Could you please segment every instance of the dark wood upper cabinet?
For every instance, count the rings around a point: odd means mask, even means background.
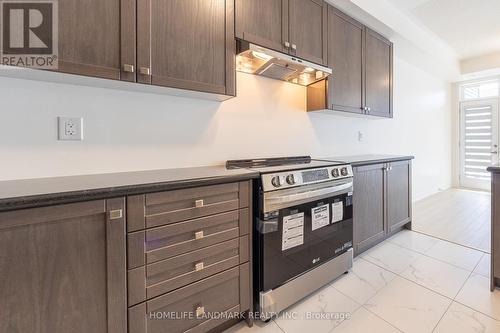
[[[328,13],[328,65],[334,72],[327,78],[327,84],[323,82],[316,83],[308,87],[308,111],[328,109],[339,111],[385,117],[393,117],[393,44],[387,39],[363,25],[337,9],[329,6]],[[321,94],[322,89],[325,93]]]
[[[328,78],[328,89],[329,103],[328,108],[335,110],[362,114],[364,113],[363,78],[363,70],[364,26],[336,9],[329,6],[328,15],[328,46],[329,50],[328,55],[328,65],[333,71],[332,75]]]
[[[326,65],[327,59],[327,4],[322,0],[236,0],[236,37],[258,45],[293,55],[311,62]]]
[[[285,42],[288,37],[288,0],[235,0],[236,27],[236,37],[258,45],[282,52],[288,52],[288,48],[285,47]]]
[[[125,208],[125,198],[102,200],[0,213],[0,319],[0,333],[24,332],[37,333],[49,332],[54,333],[127,333],[127,326]]]
[[[289,38],[291,46],[290,54],[315,63],[327,65],[327,5],[321,0],[289,0]]]
[[[367,114],[386,117],[392,117],[393,112],[392,107],[392,80],[393,50],[392,43],[372,30],[366,28],[366,75],[365,86],[366,92],[365,103],[368,108]]]
[[[220,94],[235,95],[235,69],[234,9],[233,0],[138,0],[138,82],[156,85]]]
[[[58,3],[59,16],[58,42],[59,50],[59,66],[58,71],[68,73],[118,80],[135,81],[135,0],[65,0]]]

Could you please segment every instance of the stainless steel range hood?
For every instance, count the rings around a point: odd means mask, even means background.
[[[236,70],[242,72],[259,75],[300,85],[307,86],[324,79],[332,73],[332,69],[316,64],[282,53],[258,46],[244,41],[238,40],[238,54],[236,58]]]

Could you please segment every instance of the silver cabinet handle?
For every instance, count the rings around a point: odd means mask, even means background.
[[[135,72],[135,68],[134,65],[126,64],[124,64],[123,67],[123,71],[130,73],[134,73]]]
[[[286,48],[290,48],[290,44],[287,40],[286,42],[285,40],[284,45]]]
[[[117,210],[111,210],[109,213],[109,219],[112,220],[121,219],[123,216],[123,210],[121,209]]]
[[[297,45],[296,44],[292,44],[292,48],[293,50],[297,50]]]
[[[200,306],[196,308],[195,312],[197,317],[200,317],[204,315],[205,313],[205,308],[202,306]]]
[[[202,262],[198,262],[200,263],[196,263],[195,266],[195,271],[200,271],[204,269],[204,263]]]
[[[196,200],[195,202],[195,206],[196,208],[200,208],[204,207],[204,200],[200,199],[202,200]]]
[[[199,231],[195,232],[195,239],[198,240],[203,239],[204,237],[204,232],[202,231]]]
[[[146,67],[141,67],[140,70],[140,74],[145,75],[150,75],[150,68]]]

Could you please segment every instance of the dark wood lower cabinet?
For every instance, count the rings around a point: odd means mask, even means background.
[[[102,200],[0,213],[0,333],[127,333],[125,216],[125,198],[118,199]]]
[[[411,206],[412,202],[411,191],[411,160],[400,161],[362,166],[355,166],[354,171],[354,214],[353,218],[354,230],[354,249],[355,255],[360,254],[403,228],[411,228]]]
[[[411,162],[409,161],[392,162],[388,165],[387,178],[387,222],[388,232],[390,233],[411,221]]]
[[[252,307],[252,272],[251,268],[252,244],[251,211],[252,203],[251,184],[248,180],[236,183],[228,183],[133,196],[127,197],[128,227],[128,293],[129,333],[160,333],[205,332],[226,324],[233,318],[239,319],[238,313],[247,313]],[[247,321],[252,324],[248,316]]]
[[[384,184],[385,172],[385,164],[377,164],[373,165],[354,167],[354,186],[353,207],[355,207],[353,211],[354,245],[354,250],[356,254],[362,252],[383,239],[386,230],[385,226],[384,211],[384,196],[385,188]]]
[[[492,179],[491,180],[491,245],[490,290],[493,292],[496,288],[500,288],[500,169],[496,166],[492,166],[487,169],[491,174]]]
[[[99,200],[5,212],[0,212],[0,333],[150,333],[205,332],[238,321],[240,313],[247,313],[252,307],[252,230],[251,226],[252,188],[250,181],[238,182],[167,191],[106,200]],[[246,315],[247,323],[252,325],[252,319]]]
[[[239,313],[249,309],[250,303],[249,295],[250,283],[250,270],[249,263],[245,263],[192,284],[133,307],[129,308],[129,317],[132,324],[129,333],[166,333],[189,332],[206,332],[219,326],[231,318],[238,318]]]

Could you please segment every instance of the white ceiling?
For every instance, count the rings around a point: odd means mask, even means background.
[[[464,59],[492,53],[500,51],[500,0],[387,0],[392,4],[399,9],[404,12],[417,23],[421,24],[423,28],[431,32],[450,46],[456,52],[459,59]]]

